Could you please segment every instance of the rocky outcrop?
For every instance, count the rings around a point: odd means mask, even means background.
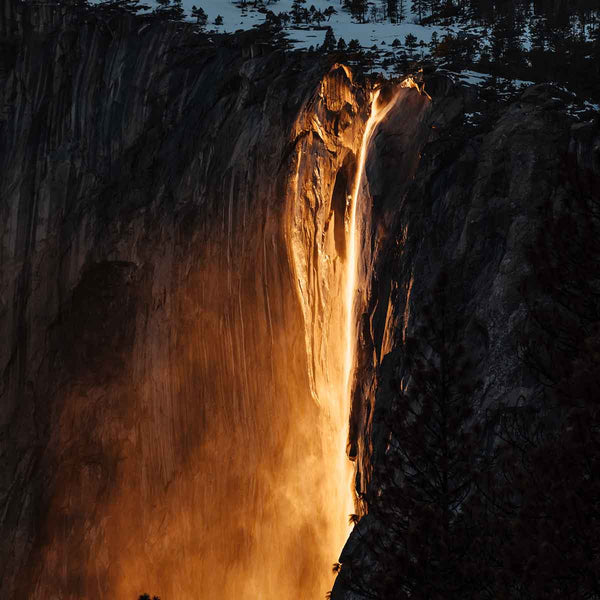
[[[393,382],[407,379],[402,360],[404,338],[414,332],[422,320],[422,305],[431,301],[432,284],[443,270],[449,277],[452,302],[451,310],[465,318],[466,325],[461,337],[477,365],[477,372],[488,389],[487,406],[510,405],[520,397],[525,400],[535,392],[535,380],[519,356],[518,347],[527,323],[527,306],[540,293],[531,283],[528,249],[535,241],[549,210],[561,212],[575,196],[598,197],[600,193],[600,118],[589,111],[583,120],[571,116],[579,103],[565,91],[546,85],[533,86],[495,115],[486,115],[476,125],[469,119],[479,108],[473,92],[447,89],[439,86],[430,88],[433,102],[422,123],[404,125],[401,108],[385,123],[372,151],[368,172],[373,194],[373,211],[379,207],[380,217],[372,237],[380,247],[370,271],[373,275],[361,328],[362,372],[358,378],[364,394],[354,396],[351,436],[360,465],[357,487],[366,491],[375,463],[386,463],[386,428],[374,418],[377,410],[383,415],[395,396]],[[359,540],[371,523],[368,515],[350,536],[339,562],[368,561]],[[343,565],[331,598],[358,598],[349,591],[353,573]],[[428,143],[411,147],[415,139],[424,140],[423,127],[433,130]],[[419,152],[422,158],[415,164],[414,152]]]

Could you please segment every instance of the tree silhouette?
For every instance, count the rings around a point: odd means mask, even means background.
[[[418,41],[415,35],[410,33],[405,36],[405,45],[411,58],[413,57],[415,52],[418,45]]]
[[[298,24],[305,20],[305,13],[309,13],[303,6],[306,2],[306,0],[293,0],[291,11],[291,15],[294,23]]]
[[[206,26],[208,19],[207,15],[204,10],[200,7],[193,5],[191,12],[191,16],[196,19],[196,24],[202,28]],[[222,23],[222,17],[221,20]]]
[[[365,22],[365,17],[368,6],[367,0],[344,0],[344,7],[350,11],[352,15],[358,22],[363,23]]]
[[[328,27],[326,33],[323,44],[320,48],[325,52],[329,52],[333,51],[336,47],[336,41],[335,36],[331,27]]]
[[[101,12],[118,13],[122,13],[124,12],[132,14],[138,13],[139,11],[148,10],[150,6],[140,3],[140,0],[102,0],[96,5],[96,9]],[[82,2],[80,5],[86,4],[86,2]]]
[[[328,6],[323,12],[324,17],[326,17],[328,22],[329,21],[332,15],[337,14],[337,10],[332,6]]]
[[[156,0],[158,6],[153,12],[154,15],[164,19],[173,20],[182,20],[184,16],[184,11],[182,3],[182,0]]]

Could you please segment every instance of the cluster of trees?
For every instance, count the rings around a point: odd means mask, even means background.
[[[92,4],[89,0],[65,0],[65,4],[78,11],[93,11],[99,14],[130,14],[137,15],[143,10],[148,18],[153,18],[174,21],[182,21],[187,17],[181,0],[156,0],[156,7],[150,12],[151,6],[139,0],[101,0]],[[200,29],[204,29],[209,21],[204,9],[193,4],[190,15],[195,21],[196,26]],[[219,26],[223,24],[223,17],[219,14],[214,21],[214,25]]]
[[[418,21],[425,25],[472,24],[481,28],[478,33],[454,32],[447,28],[442,35],[434,34],[430,44],[418,44],[413,35],[406,36],[403,47],[395,47],[393,54],[383,48],[349,50],[347,42],[331,44],[330,38],[321,49],[350,52],[350,58],[366,68],[378,61],[400,73],[422,66],[414,63],[426,62],[456,70],[470,68],[508,79],[560,82],[590,98],[600,97],[600,7],[595,0],[446,0],[340,0],[343,10],[349,11],[358,22],[403,22],[411,10]],[[242,0],[238,3],[243,13],[251,6],[265,14],[269,27],[279,35],[282,29],[292,24],[326,26],[337,10],[332,4],[322,11],[304,0],[294,0],[290,12],[273,13],[267,6],[278,0]],[[93,5],[86,0],[63,0],[74,6],[101,11],[137,13],[151,9],[140,0],[103,0]],[[181,0],[157,0],[157,6],[150,15],[168,20],[181,20],[186,16]],[[201,30],[208,25],[207,15],[201,7],[194,6],[190,15]],[[223,25],[223,17],[217,16],[213,25]]]
[[[426,24],[446,25],[460,21],[472,21],[481,25],[492,26],[500,15],[514,21],[515,28],[521,26],[531,18],[543,18],[549,21],[550,26],[569,27],[575,25],[580,28],[597,22],[600,17],[598,3],[594,0],[535,0],[531,2],[524,0],[340,0],[341,4],[359,20],[402,22],[408,18],[409,12],[416,16],[419,23]]]
[[[579,88],[582,81],[590,83],[584,86],[589,96],[599,93],[597,81],[600,77],[600,5],[593,0],[458,0],[342,0],[344,8],[350,12],[358,22],[403,22],[411,11],[419,23],[426,25],[472,24],[483,28],[479,34],[454,34],[448,30],[438,42],[434,55],[435,59],[457,70],[467,67],[475,67],[498,76],[539,81],[560,81]],[[594,81],[590,80],[589,74],[594,75]]]
[[[582,193],[560,209],[548,205],[546,222],[529,254],[534,274],[524,286],[537,289],[538,302],[529,301],[529,325],[520,345],[521,361],[537,383],[537,392],[510,405],[492,406],[485,402],[491,389],[480,381],[461,339],[465,324],[450,308],[451,287],[448,278],[442,275],[422,316],[422,328],[406,342],[402,380],[396,382],[394,401],[375,416],[380,426],[387,429],[385,460],[378,463],[371,488],[363,497],[369,508],[368,527],[360,528],[359,549],[341,571],[345,585],[365,598],[427,600],[590,600],[600,598],[600,235],[599,179],[591,175],[589,181],[573,181]]]
[[[318,25],[320,27],[323,21],[329,21],[332,15],[337,13],[336,9],[332,6],[327,7],[324,11],[316,9],[314,5],[311,5],[307,10],[306,5],[306,0],[293,0],[292,7],[289,15],[286,13],[280,13],[280,14],[288,24],[290,20],[295,24],[309,24],[313,23]]]
[[[169,20],[173,20],[180,21],[184,19],[186,15],[182,4],[182,0],[156,0],[158,7],[151,13],[155,16]],[[208,23],[208,16],[202,8],[193,4],[190,15],[194,20],[197,27],[204,29]],[[223,17],[219,14],[214,20],[214,25],[219,26],[223,25]]]
[[[518,1],[489,6],[486,2],[470,6],[466,16],[484,28],[481,36],[464,36],[445,35],[435,54],[457,68],[475,64],[482,70],[506,77],[529,79],[536,81],[556,81],[565,82],[576,89],[590,80],[590,74],[597,79],[600,74],[600,6],[574,2],[569,5],[565,2],[525,4]],[[584,86],[590,96],[597,92],[597,86],[591,85]]]
[[[313,5],[307,8],[306,4],[306,0],[293,0],[292,7],[288,14],[286,11],[275,13],[266,6],[277,2],[279,0],[267,0],[266,4],[263,0],[254,0],[250,2],[247,0],[241,0],[238,4],[244,16],[249,5],[260,12],[264,13],[271,21],[276,20],[284,27],[292,24],[301,25],[316,24],[319,28],[324,21],[329,21],[332,15],[338,12],[332,5],[323,10],[319,10]]]
[[[331,35],[321,49],[348,52],[348,59],[368,68],[378,61],[385,67],[393,67],[400,74],[428,63],[458,71],[471,68],[510,80],[552,81],[562,83],[588,97],[600,97],[600,8],[594,0],[538,0],[534,3],[524,0],[412,0],[410,4],[408,0],[341,0],[343,9],[350,11],[358,22],[403,22],[410,8],[418,21],[425,25],[471,24],[481,28],[476,34],[465,31],[456,33],[447,28],[443,34],[433,33],[430,44],[419,43],[413,34],[394,44],[392,53],[389,48],[349,49],[346,41],[331,44]],[[290,13],[279,13],[276,17],[283,28],[293,24],[326,25],[336,10],[332,5],[322,12],[313,6],[306,8],[306,0],[294,0]]]

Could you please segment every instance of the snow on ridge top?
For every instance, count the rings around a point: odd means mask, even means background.
[[[337,40],[341,37],[348,43],[351,39],[357,39],[362,47],[368,48],[374,45],[386,47],[398,38],[402,43],[408,34],[414,35],[418,42],[430,43],[432,34],[436,31],[439,36],[443,35],[444,28],[440,26],[425,26],[415,23],[415,15],[409,14],[405,22],[398,24],[386,22],[374,22],[358,23],[354,21],[350,13],[343,9],[338,0],[306,0],[305,8],[314,7],[322,12],[331,6],[338,12],[322,21],[320,28],[302,24],[298,25],[290,23],[285,29],[294,49],[307,49],[311,46],[317,47],[323,44],[327,26],[331,27]],[[186,14],[186,20],[191,21],[192,5],[200,6],[208,16],[206,30],[221,33],[232,33],[238,30],[247,30],[265,21],[265,14],[248,3],[245,9],[231,0],[183,0],[182,4]],[[265,8],[277,14],[282,12],[291,13],[293,0],[278,0],[265,4]],[[223,18],[223,24],[218,26],[213,23],[218,15]],[[148,4],[153,8],[157,5],[155,0],[149,0]]]
[[[416,3],[404,2],[403,23],[392,23],[384,18],[380,4],[368,3],[370,20],[363,23],[357,22],[349,11],[342,7],[343,0],[306,0],[301,8],[321,13],[321,19],[310,23],[293,23],[292,14],[293,0],[247,0],[243,7],[240,0],[181,0],[187,21],[193,22],[192,8],[195,4],[204,11],[208,18],[205,31],[209,33],[231,33],[250,29],[265,22],[267,11],[276,14],[286,13],[290,18],[284,21],[284,31],[292,49],[300,50],[317,49],[323,45],[328,27],[332,29],[336,42],[342,38],[347,45],[354,39],[366,51],[361,60],[363,67],[372,73],[380,73],[387,77],[400,76],[426,62],[440,69],[459,69],[467,64],[485,70],[493,53],[493,25],[485,25],[470,18],[445,19],[446,25],[420,25],[417,15],[408,8]],[[486,86],[491,80],[491,74],[463,68],[460,73],[452,72],[453,78],[471,86]],[[531,17],[516,35],[517,43],[526,51],[531,48],[535,25]],[[503,88],[514,90],[534,83],[517,79],[508,71],[497,70],[506,76],[496,78]],[[463,62],[453,60],[454,44],[465,43],[461,51],[467,53]],[[432,56],[434,34],[437,39],[439,52]],[[534,67],[526,53],[522,59],[526,67]],[[153,10],[157,5],[156,0],[144,0]],[[220,25],[214,24],[218,16]],[[521,74],[527,71],[521,70],[514,72]],[[584,28],[587,37],[590,32]],[[443,40],[447,34],[449,41]]]

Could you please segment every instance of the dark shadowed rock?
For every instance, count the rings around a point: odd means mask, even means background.
[[[388,224],[380,240],[371,244],[380,247],[372,267],[373,272],[361,340],[363,365],[358,384],[363,393],[355,395],[351,425],[351,441],[360,467],[356,485],[364,492],[371,483],[372,466],[386,461],[386,429],[373,418],[377,410],[384,414],[395,396],[391,383],[406,376],[403,366],[403,340],[417,329],[422,319],[421,306],[438,274],[444,270],[449,276],[453,310],[467,319],[463,340],[477,366],[478,375],[489,388],[488,407],[532,396],[536,388],[535,380],[520,358],[518,348],[527,324],[527,304],[542,292],[522,283],[529,278],[531,268],[527,254],[546,218],[547,206],[564,207],[581,194],[597,198],[600,191],[600,129],[598,117],[582,122],[570,115],[569,104],[578,102],[570,94],[552,86],[543,85],[531,87],[490,122],[479,128],[464,126],[462,116],[471,101],[447,88],[450,98],[433,96],[433,105],[418,129],[435,128],[427,144],[423,133],[413,134],[420,142],[407,141],[402,132],[414,130],[414,122],[403,123],[401,110],[384,125],[371,156],[370,180],[375,199],[383,209],[382,222]],[[357,561],[368,572],[370,556],[360,541],[365,528],[378,527],[367,515],[351,535],[339,562]],[[342,567],[331,598],[353,600],[362,596],[351,593],[352,570]],[[408,168],[407,159],[419,151],[421,158],[416,168]],[[381,229],[372,231],[376,240]],[[412,153],[406,149],[413,142]]]

